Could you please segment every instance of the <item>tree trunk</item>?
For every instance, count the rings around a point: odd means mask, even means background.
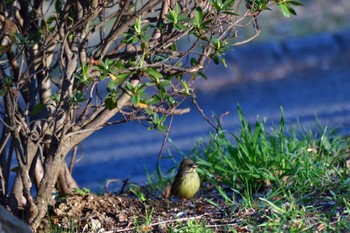
[[[61,136],[60,140],[56,138],[53,138],[50,144],[50,149],[45,159],[44,166],[44,176],[41,182],[35,202],[38,208],[38,213],[34,213],[29,220],[32,228],[36,230],[45,216],[47,211],[48,203],[52,195],[56,183],[59,177],[63,179],[61,185],[63,189],[69,191],[77,185],[69,172],[64,159],[71,149],[85,139],[116,114],[117,114],[131,98],[129,93],[125,92],[118,97],[117,108],[110,110],[106,109],[103,111],[88,124],[86,128],[96,130],[88,130],[84,132],[68,136],[64,130],[62,131],[65,136]],[[135,86],[139,83],[138,79],[131,80],[131,85]]]
[[[12,187],[12,189],[8,199],[8,205],[12,213],[16,216],[20,216],[20,214],[19,209],[23,209],[26,204],[26,199],[24,198],[23,191],[23,183],[21,177],[17,171],[14,183]]]
[[[34,231],[38,228],[42,220],[45,216],[47,211],[49,201],[52,197],[52,193],[54,189],[59,173],[61,169],[61,165],[64,160],[61,152],[59,148],[55,154],[47,156],[45,160],[44,169],[45,173],[40,185],[36,199],[36,203],[38,207],[38,213],[34,213],[29,220],[30,224]]]
[[[72,193],[74,190],[75,189],[80,188],[70,172],[65,161],[63,161],[60,172],[58,178],[57,185],[61,195],[62,193],[63,195]]]

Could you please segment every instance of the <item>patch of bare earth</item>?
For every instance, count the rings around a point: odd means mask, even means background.
[[[254,210],[245,210],[245,212],[236,211],[226,205],[222,199],[211,197],[210,199],[219,206],[227,206],[219,209],[213,205],[208,203],[205,198],[199,197],[186,201],[182,204],[181,200],[175,199],[165,199],[160,197],[156,199],[148,199],[142,202],[140,199],[110,194],[97,195],[89,193],[85,195],[76,194],[59,199],[54,207],[50,208],[48,216],[42,223],[42,230],[47,231],[58,230],[72,232],[68,230],[74,229],[78,232],[167,232],[182,222],[186,222],[190,220],[195,220],[198,222],[205,222],[207,228],[212,228],[219,233],[225,227],[230,226],[234,229],[240,232],[246,232],[247,228],[239,225],[238,216],[254,215]]]
[[[181,200],[176,199],[152,198],[142,201],[138,198],[125,195],[121,195],[107,194],[97,195],[89,193],[85,194],[76,194],[65,197],[58,198],[55,206],[51,207],[47,216],[42,222],[41,231],[46,232],[96,232],[100,233],[113,232],[168,232],[181,224],[185,225],[189,221],[194,220],[198,223],[204,222],[206,228],[210,228],[215,232],[250,232],[254,229],[260,231],[268,230],[270,228],[256,227],[261,224],[266,223],[272,223],[278,219],[273,220],[273,216],[279,211],[268,205],[259,205],[254,208],[245,208],[239,203],[243,200],[238,200],[236,204],[232,203],[228,204],[214,188],[209,188],[206,192],[201,192],[191,200],[186,201],[183,206]],[[300,216],[287,224],[285,229],[287,232],[293,221],[300,225],[310,229],[318,230],[324,226],[319,216],[329,215],[330,225],[336,225],[339,220],[347,218],[346,207],[335,202],[330,201],[331,193],[325,193],[322,195],[318,194],[302,203],[299,203],[301,208],[314,207],[317,211],[306,211],[303,217]],[[287,211],[291,208],[289,202],[281,203],[283,209]],[[262,193],[257,196],[265,196]]]

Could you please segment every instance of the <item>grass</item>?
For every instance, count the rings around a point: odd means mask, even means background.
[[[249,209],[254,210],[254,217],[242,218],[240,225],[248,227],[251,231],[268,232],[283,232],[345,231],[350,229],[349,212],[349,184],[350,180],[347,162],[349,150],[349,140],[336,135],[335,131],[319,127],[317,132],[302,129],[302,128],[286,130],[283,113],[278,127],[267,130],[265,122],[257,122],[253,125],[245,120],[242,110],[238,107],[240,122],[240,131],[237,135],[220,129],[218,134],[211,134],[209,142],[199,142],[190,154],[200,166],[201,177],[203,181],[214,185],[219,193],[225,200],[225,204],[231,206],[239,213]],[[208,203],[214,203],[209,198]]]
[[[238,107],[238,114],[240,121],[238,133],[229,132],[220,128],[216,133],[211,134],[209,140],[197,142],[189,156],[199,164],[199,171],[202,182],[202,189],[196,197],[203,200],[195,203],[205,204],[218,212],[222,213],[232,222],[223,220],[222,224],[212,223],[210,218],[185,218],[179,222],[171,216],[172,227],[166,225],[167,219],[156,210],[166,211],[170,208],[159,208],[159,204],[162,199],[156,199],[148,203],[148,195],[165,189],[171,178],[163,176],[159,170],[155,176],[161,179],[155,184],[149,174],[149,182],[153,183],[146,189],[132,184],[129,188],[143,206],[142,211],[137,211],[132,220],[131,227],[135,232],[154,232],[159,222],[166,226],[166,232],[181,232],[185,233],[196,232],[216,232],[218,226],[221,231],[230,232],[348,232],[350,228],[350,215],[349,139],[337,135],[335,130],[322,127],[312,130],[308,130],[301,127],[293,128],[286,128],[282,109],[279,125],[268,129],[265,121],[257,121],[253,124],[246,120],[240,107]],[[49,222],[51,232],[61,232],[62,229]],[[73,227],[65,232],[78,232],[80,228],[72,223]],[[87,195],[90,191],[83,189],[77,191],[81,195]],[[171,169],[168,174],[174,174],[177,169]],[[89,229],[97,228],[89,225]]]
[[[199,232],[204,233],[210,233],[215,232],[210,229],[206,228],[206,226],[205,222],[199,222],[195,220],[191,220],[185,223],[180,223],[177,227],[173,229],[169,229],[168,233],[195,233]]]
[[[154,208],[152,208],[149,210],[145,204],[144,207],[145,215],[143,216],[135,216],[134,219],[134,223],[136,227],[136,232],[152,232],[152,226],[151,228],[152,219],[152,215],[154,211]]]
[[[238,134],[219,129],[218,133],[212,134],[207,142],[199,141],[190,153],[190,157],[198,163],[202,183],[214,185],[218,193],[225,202],[224,206],[218,204],[209,197],[206,202],[214,206],[221,211],[228,206],[232,209],[232,214],[240,216],[239,226],[254,232],[342,232],[350,230],[350,203],[349,148],[350,142],[348,138],[337,136],[336,130],[318,126],[314,130],[305,129],[300,126],[296,128],[285,128],[283,109],[281,109],[281,118],[278,126],[267,130],[265,121],[256,121],[254,125],[246,120],[240,107],[238,105],[238,113],[240,121]],[[197,225],[180,225],[171,232],[194,232],[199,225],[204,230],[207,223],[197,223]],[[169,179],[162,177],[159,186],[153,182],[151,190],[161,190]],[[255,214],[245,214],[251,211]],[[201,193],[205,195],[206,189]],[[173,169],[168,173],[174,173]]]

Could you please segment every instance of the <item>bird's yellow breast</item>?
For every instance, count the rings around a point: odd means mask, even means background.
[[[195,194],[198,190],[200,186],[200,180],[198,174],[195,172],[190,172],[185,174],[180,185],[179,184],[178,189],[175,195],[181,198],[188,199],[195,195]]]

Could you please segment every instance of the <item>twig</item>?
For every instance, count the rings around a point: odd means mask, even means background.
[[[69,167],[69,172],[72,174],[74,163],[78,147],[77,145],[75,146],[74,146],[70,162]]]
[[[245,40],[234,43],[233,46],[237,46],[245,44],[251,41],[257,37],[258,37],[261,31],[262,30],[257,29],[255,34],[254,35],[250,37]]]
[[[155,226],[159,225],[164,224],[175,222],[179,222],[202,218],[204,216],[209,215],[208,213],[204,213],[204,214],[198,216],[182,218],[169,220],[158,222],[147,225],[149,227]],[[131,231],[136,229],[136,227],[133,227],[129,228],[121,229],[114,231],[117,232],[122,232]]]
[[[0,118],[0,122],[10,130],[12,130],[12,131],[16,128],[13,126],[11,126],[5,122],[2,118]]]
[[[159,162],[161,158],[163,151],[164,148],[169,135],[172,124],[172,123],[174,116],[175,115],[171,115],[169,125],[163,140],[158,156],[156,165],[157,171],[158,172],[160,171],[160,167]],[[160,173],[159,175],[161,175]]]
[[[236,226],[239,224],[237,223],[229,223],[227,224],[221,224],[209,225],[205,225],[206,228],[216,228],[221,227],[232,226]]]
[[[9,133],[11,132],[7,132],[5,135],[5,137],[2,143],[2,145],[0,145],[0,155],[5,147],[6,146],[11,134]]]
[[[196,108],[200,113],[204,119],[208,122],[208,124],[214,128],[216,132],[217,131],[220,129],[215,125],[213,124],[205,114],[203,110],[201,109],[199,105],[195,99],[195,96],[192,96],[192,101]]]
[[[106,185],[105,188],[107,193],[110,193],[108,187],[110,183],[117,182],[123,182],[123,184],[119,192],[118,191],[118,195],[122,194],[127,184],[128,184],[129,178],[128,178],[124,180],[118,179],[109,179],[106,181]]]
[[[129,179],[128,177],[127,179],[123,180],[123,184],[120,190],[118,195],[122,194],[124,191],[124,190],[128,183]]]

